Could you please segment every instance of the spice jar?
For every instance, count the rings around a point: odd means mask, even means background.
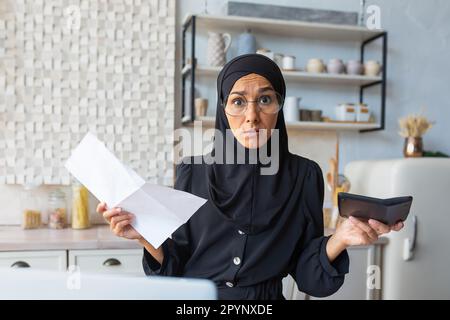
[[[88,192],[87,188],[78,182],[75,182],[72,186],[72,229],[82,229],[89,228],[90,224],[89,217],[89,211]]]
[[[21,196],[22,210],[22,218],[21,225],[22,229],[34,229],[40,227],[42,222],[41,217],[41,211],[39,207],[37,192],[37,185],[31,184],[25,184],[23,187],[22,198]]]
[[[50,193],[48,201],[49,212],[48,217],[48,224],[50,228],[55,229],[63,229],[65,226],[67,213],[66,206],[66,201],[65,194],[61,190],[57,189]]]

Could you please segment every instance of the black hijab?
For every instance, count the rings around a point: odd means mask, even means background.
[[[242,231],[248,234],[256,234],[264,231],[272,225],[288,204],[292,192],[296,185],[298,178],[298,163],[293,160],[288,148],[288,138],[282,108],[278,114],[275,129],[278,129],[279,139],[269,138],[267,144],[268,154],[271,155],[270,150],[278,150],[278,171],[271,175],[261,175],[260,168],[268,165],[261,162],[258,154],[256,162],[240,164],[226,164],[214,163],[208,166],[207,172],[208,178],[208,194],[210,202],[217,212],[233,223]],[[285,82],[279,67],[270,59],[260,54],[247,54],[235,58],[227,63],[219,74],[217,82],[217,93],[218,97],[215,126],[216,130],[212,154],[214,156],[221,147],[224,156],[228,157],[226,143],[217,143],[221,141],[232,142],[235,151],[233,155],[235,159],[239,152],[244,152],[246,161],[250,151],[239,143],[231,132],[227,117],[224,110],[223,102],[237,80],[249,74],[254,73],[262,76],[268,80],[284,100],[286,92]],[[272,149],[272,144],[277,144],[278,148]],[[223,136],[218,139],[217,134]]]

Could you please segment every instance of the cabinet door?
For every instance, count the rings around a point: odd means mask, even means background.
[[[287,301],[288,300],[304,300],[306,299],[306,295],[298,290],[297,285],[295,281],[292,277],[292,276],[289,275],[282,280],[283,286],[283,294]]]
[[[142,263],[142,259],[143,253],[142,249],[119,250],[113,249],[115,250],[69,250],[69,266],[75,265],[75,266],[79,267],[81,272],[108,273],[120,273],[142,275],[144,274]]]
[[[57,250],[53,251],[22,251],[4,252],[0,252],[0,268],[28,268],[35,269],[48,270],[65,271],[67,267],[67,254],[65,250]]]

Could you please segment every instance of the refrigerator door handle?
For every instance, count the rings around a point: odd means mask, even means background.
[[[416,246],[417,231],[418,219],[416,215],[412,216],[413,220],[412,219],[413,226],[413,231],[412,238],[408,238],[404,239],[403,256],[404,261],[409,261],[413,259],[414,253]]]

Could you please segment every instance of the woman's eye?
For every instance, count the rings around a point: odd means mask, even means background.
[[[241,99],[237,99],[233,100],[232,104],[235,106],[242,106],[244,105],[244,101]]]
[[[260,96],[259,102],[264,105],[267,105],[271,103],[272,101],[271,97],[267,96],[262,96],[261,98]]]

